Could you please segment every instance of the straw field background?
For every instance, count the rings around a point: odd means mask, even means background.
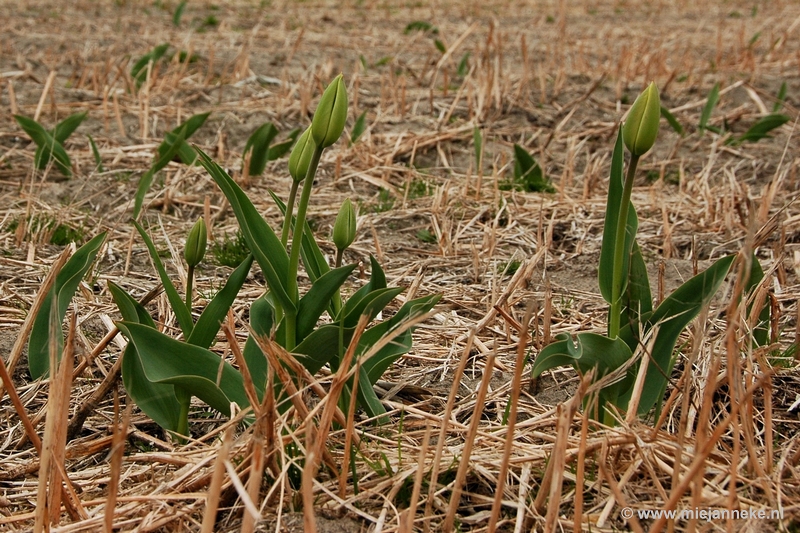
[[[800,264],[800,217],[796,120],[800,90],[800,4],[791,0],[707,2],[617,0],[529,1],[189,1],[177,18],[178,1],[0,1],[0,349],[24,411],[0,395],[0,531],[32,531],[38,515],[40,464],[48,466],[50,501],[61,502],[44,520],[55,531],[303,531],[313,514],[319,531],[485,531],[491,525],[501,531],[796,531],[800,522],[800,447],[797,415],[789,410],[800,393],[795,356]],[[326,239],[341,202],[349,196],[359,207],[357,239],[344,259],[361,264],[346,291],[356,290],[368,276],[370,253],[384,265],[390,285],[408,287],[392,308],[417,295],[443,294],[432,315],[414,331],[414,348],[385,374],[379,391],[393,423],[379,426],[357,413],[350,433],[335,425],[325,445],[334,465],[322,468],[305,495],[296,476],[306,441],[294,409],[277,418],[278,441],[215,413],[199,401],[192,406],[189,443],[176,443],[132,404],[113,370],[125,338],[112,334],[120,317],[106,286],[110,279],[142,299],[160,283],[131,221],[135,189],[166,133],[195,113],[212,113],[192,140],[233,175],[274,228],[282,219],[267,190],[285,198],[290,184],[285,158],[269,163],[263,176],[242,175],[242,152],[249,135],[268,120],[283,133],[307,126],[324,86],[341,71],[347,84],[351,110],[346,137],[362,112],[367,130],[351,146],[344,138],[324,154],[309,210],[315,232]],[[603,331],[607,310],[596,281],[611,154],[618,125],[635,97],[651,80],[658,84],[663,103],[685,130],[681,136],[663,119],[656,148],[643,159],[632,196],[640,217],[639,238],[658,300],[715,258],[753,247],[767,274],[758,297],[772,305],[772,345],[751,350],[745,313],[732,296],[735,272],[683,338],[660,419],[621,418],[613,429],[587,420],[580,404],[589,384],[569,368],[546,373],[534,383],[524,363],[561,332]],[[237,219],[204,169],[173,162],[159,172],[145,199],[144,220],[179,286],[185,276],[178,260],[188,230],[201,214],[211,221],[211,248],[236,243]],[[23,345],[32,307],[63,252],[105,230],[110,233],[95,265],[75,296],[65,326],[76,363],[70,379],[31,381]],[[65,143],[75,174],[67,180],[54,168],[35,170],[34,146],[12,115],[32,116],[47,128],[81,110],[89,116]],[[244,343],[249,304],[265,290],[265,279],[255,266],[233,308],[228,339],[221,333],[213,349],[233,362],[230,340]],[[625,516],[625,509],[779,510],[782,518],[666,520]],[[531,153],[555,188],[553,193],[514,190],[514,143]],[[47,413],[69,423],[69,438],[61,445],[39,452],[23,427],[23,419],[42,437]],[[217,290],[230,270],[211,252],[197,273],[198,306]],[[727,143],[776,108],[791,118],[758,143]],[[140,90],[131,76],[132,63],[161,43],[170,43],[169,53],[150,68]],[[147,305],[160,328],[177,336],[176,322],[162,293]],[[720,98],[703,132],[697,126],[715,83]],[[257,473],[264,449],[275,470]],[[321,398],[309,385],[303,399],[311,407]],[[513,429],[505,417],[510,401],[517,410]],[[331,379],[322,372],[315,390],[325,392]],[[92,135],[103,166],[99,169],[87,135]],[[476,157],[475,129],[483,139],[482,156]]]

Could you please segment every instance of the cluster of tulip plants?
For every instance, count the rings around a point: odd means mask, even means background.
[[[244,373],[248,374],[260,402],[267,389],[268,363],[262,348],[266,343],[281,346],[277,353],[291,354],[312,376],[326,366],[336,372],[348,349],[354,350],[351,366],[358,367],[358,380],[352,379],[341,401],[348,401],[352,394],[368,416],[384,420],[385,410],[372,386],[397,359],[412,347],[411,326],[427,314],[439,299],[438,294],[406,301],[390,319],[371,324],[404,289],[388,286],[382,267],[372,257],[370,280],[345,300],[341,290],[357,265],[342,265],[343,254],[356,237],[356,213],[349,199],[344,202],[335,221],[332,238],[337,250],[333,267],[329,264],[306,219],[318,165],[324,150],[337,142],[344,129],[348,112],[347,94],[341,74],[325,90],[309,128],[298,139],[287,161],[292,183],[286,204],[272,192],[272,198],[284,215],[283,226],[277,233],[259,213],[242,188],[206,154],[197,148],[198,159],[228,200],[251,254],[237,267],[195,320],[192,311],[194,270],[205,256],[207,232],[204,220],[198,220],[189,233],[183,255],[188,268],[183,296],[172,282],[147,231],[138,222],[134,223],[149,252],[183,336],[176,339],[159,330],[147,310],[120,286],[109,282],[109,289],[124,319],[116,324],[129,341],[123,354],[122,377],[127,393],[146,414],[165,429],[177,435],[188,435],[188,411],[193,396],[220,412],[230,416],[233,403],[245,409],[253,398],[246,393]],[[268,283],[266,294],[252,302],[249,313],[250,335],[242,351],[245,368],[236,368],[210,349],[255,260]],[[76,265],[90,264],[102,243],[102,235],[75,253]],[[55,284],[67,303],[57,306],[62,318],[77,281],[59,284]],[[38,349],[36,377],[48,373],[45,345]],[[302,294],[297,280],[301,258],[310,284]],[[285,400],[285,390],[277,383],[273,391],[278,400]],[[297,368],[287,364],[285,371],[298,380]],[[78,270],[70,279],[80,279],[87,270]],[[43,313],[41,329],[47,328],[48,314]]]
[[[734,262],[735,254],[720,258],[706,270],[685,282],[654,309],[646,265],[636,239],[638,217],[630,199],[638,160],[654,146],[658,132],[661,110],[659,92],[652,82],[636,100],[618,134],[613,153],[602,244],[598,273],[600,292],[609,305],[607,335],[581,331],[574,340],[567,334],[560,334],[557,341],[544,348],[536,357],[532,371],[534,378],[549,369],[572,364],[581,374],[597,367],[597,380],[627,365],[627,369],[622,377],[601,389],[593,416],[609,424],[615,423],[609,404],[621,410],[636,409],[638,415],[644,415],[654,408],[659,411],[669,377],[675,362],[674,352],[680,334],[709,302],[718,289]],[[630,405],[639,371],[645,371],[643,387],[636,406]],[[764,275],[757,261],[753,260],[749,286],[753,286]],[[641,345],[647,352],[642,360],[632,361],[635,352]],[[624,172],[624,145],[631,154],[626,174]],[[757,333],[764,334],[763,323]]]

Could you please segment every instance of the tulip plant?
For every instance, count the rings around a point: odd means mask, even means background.
[[[590,332],[579,332],[574,340],[567,334],[558,335],[558,340],[543,349],[534,362],[532,373],[534,377],[551,368],[570,364],[583,373],[597,367],[597,380],[628,364],[624,377],[600,390],[595,417],[613,425],[613,418],[606,407],[609,403],[623,411],[636,407],[638,415],[644,415],[654,407],[659,411],[667,383],[675,361],[673,354],[679,335],[714,295],[730,269],[735,257],[731,255],[719,259],[705,271],[688,280],[654,309],[646,266],[636,239],[638,219],[630,198],[638,160],[654,146],[658,131],[661,105],[657,88],[652,82],[635,101],[618,135],[613,154],[602,245],[598,272],[600,292],[609,305],[608,327],[606,335]],[[629,406],[641,365],[646,365],[643,388],[637,406]],[[633,353],[641,346],[651,347],[641,360],[632,364]],[[630,153],[627,173],[623,174],[623,143]]]
[[[250,310],[250,334],[242,354],[260,402],[267,387],[268,362],[261,348],[266,343],[277,343],[313,375],[326,365],[336,372],[350,344],[354,342],[358,371],[357,390],[347,389],[342,401],[355,392],[359,404],[371,418],[386,413],[372,386],[390,365],[411,348],[411,324],[427,314],[439,299],[439,294],[406,301],[390,319],[369,327],[359,335],[356,327],[361,321],[371,322],[404,289],[387,287],[385,275],[376,260],[371,257],[371,276],[369,281],[343,302],[341,288],[357,265],[341,265],[344,251],[352,244],[356,234],[356,214],[349,199],[344,202],[333,229],[333,240],[337,250],[334,268],[330,267],[306,220],[315,176],[324,151],[338,140],[344,130],[348,109],[345,85],[341,74],[330,84],[322,96],[310,127],[298,138],[288,162],[292,183],[286,204],[272,192],[272,197],[285,216],[279,238],[236,182],[213,160],[198,148],[199,161],[227,197],[252,255],[242,262],[194,323],[191,304],[193,272],[204,256],[206,232],[204,221],[198,221],[189,233],[184,254],[188,269],[184,299],[177,292],[144,228],[134,222],[148,249],[184,337],[180,341],[158,330],[144,307],[114,283],[108,285],[124,319],[117,326],[130,341],[123,356],[123,380],[128,392],[144,412],[165,429],[180,435],[188,435],[187,415],[191,396],[196,396],[215,409],[229,416],[232,402],[245,409],[249,404],[242,373],[209,349],[255,259],[267,280],[268,291],[252,303]],[[311,284],[302,295],[297,283],[300,259]],[[326,324],[318,324],[324,312],[330,316]]]

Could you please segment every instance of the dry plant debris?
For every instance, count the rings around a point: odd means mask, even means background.
[[[218,1],[214,3],[34,0],[3,3],[0,31],[0,350],[14,385],[0,397],[5,423],[0,429],[0,531],[302,531],[313,513],[318,531],[532,531],[795,530],[800,520],[800,449],[794,405],[800,394],[796,365],[800,220],[796,119],[800,84],[800,9],[796,2],[631,2],[603,0],[534,2]],[[379,390],[394,424],[378,427],[356,412],[352,433],[333,425],[318,476],[300,492],[306,436],[292,410],[270,421],[277,434],[217,417],[201,404],[193,404],[189,443],[175,443],[131,405],[113,377],[124,339],[112,334],[118,315],[105,284],[110,279],[143,300],[165,332],[178,327],[130,220],[137,181],[147,170],[164,135],[193,114],[212,113],[191,140],[229,170],[271,222],[281,219],[267,192],[289,190],[285,158],[269,162],[264,176],[243,176],[241,155],[249,135],[268,120],[282,132],[306,126],[324,85],[342,71],[352,98],[348,129],[364,111],[366,129],[351,146],[342,141],[326,152],[320,165],[312,221],[319,235],[327,235],[345,197],[359,203],[359,232],[345,259],[369,266],[369,254],[377,255],[391,284],[409,287],[403,298],[442,292],[436,314],[416,331],[414,350],[391,369]],[[717,257],[754,245],[767,277],[755,298],[772,303],[774,345],[751,350],[748,329],[754,322],[735,298],[735,274],[684,340],[659,420],[621,418],[612,429],[587,419],[580,404],[590,382],[567,369],[547,373],[535,383],[518,367],[558,334],[602,329],[607,309],[597,289],[596,275],[613,138],[629,104],[651,79],[659,86],[663,104],[684,130],[681,136],[663,120],[655,151],[642,159],[633,197],[640,216],[639,236],[659,298]],[[70,241],[84,242],[101,231],[109,231],[107,243],[68,311],[68,351],[76,365],[43,382],[29,380],[21,342],[40,290]],[[176,250],[199,215],[210,224],[210,248],[234,239],[237,221],[205,170],[173,161],[158,174],[145,199],[145,216],[165,259],[181,269]],[[49,129],[71,114],[85,111],[89,116],[63,144],[72,164],[72,179],[34,165],[35,147],[12,116],[29,116]],[[243,344],[249,303],[264,291],[264,278],[254,268],[214,349],[234,363],[232,343]],[[530,152],[557,189],[553,194],[500,189],[513,173],[515,143]],[[780,511],[782,518],[674,520],[626,516],[627,510],[670,509]],[[756,143],[727,143],[776,109],[791,119]],[[206,300],[217,290],[229,267],[206,262],[196,271],[196,291]],[[171,47],[134,79],[130,72],[135,61],[165,42]],[[325,376],[301,391],[309,410],[331,384]],[[65,423],[83,410],[87,419],[67,441]],[[709,93],[717,82],[719,100],[700,129]],[[511,425],[504,414],[513,397],[516,418]],[[476,127],[483,141],[480,155],[474,152]]]

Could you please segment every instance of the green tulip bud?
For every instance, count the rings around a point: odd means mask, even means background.
[[[656,85],[652,82],[637,98],[630,110],[622,129],[623,141],[630,152],[635,156],[641,156],[651,149],[655,142],[658,133],[661,111],[660,98]]]
[[[338,250],[342,251],[348,248],[354,240],[356,235],[356,214],[349,197],[343,203],[336,218],[333,229],[333,241]]]
[[[323,94],[313,118],[311,127],[314,142],[321,148],[327,148],[337,141],[344,129],[347,117],[347,110],[348,104],[346,91],[342,75],[341,74],[332,81]]]
[[[298,139],[289,157],[288,164],[289,172],[294,181],[298,183],[302,181],[306,176],[311,159],[315,149],[315,144],[311,134],[311,127],[308,127],[301,135]]]
[[[196,267],[203,259],[206,251],[207,243],[207,232],[205,223],[202,217],[193,225],[190,231],[187,240],[184,251],[184,257],[189,267]]]

